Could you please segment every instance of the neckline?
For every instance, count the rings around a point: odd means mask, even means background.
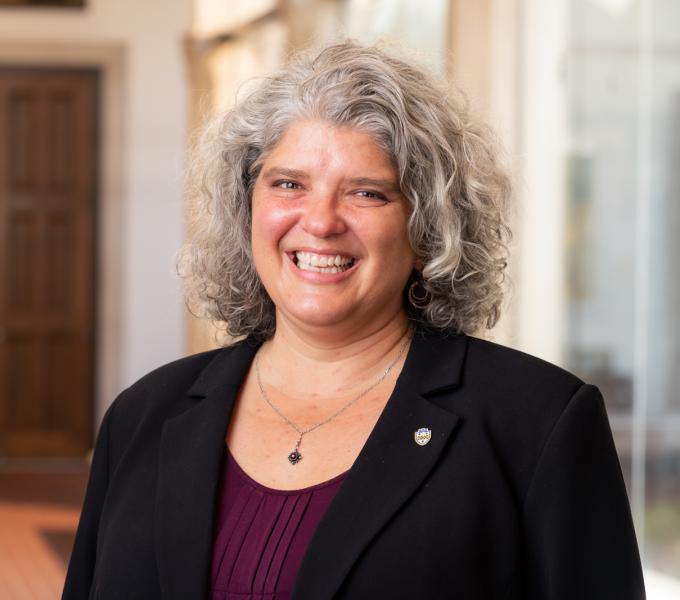
[[[332,485],[340,482],[349,474],[349,469],[327,480],[304,488],[292,489],[291,490],[285,489],[272,488],[258,482],[245,472],[236,460],[230,450],[226,443],[225,448],[226,460],[233,465],[234,469],[241,479],[251,486],[259,490],[268,494],[281,495],[297,495],[312,492]]]

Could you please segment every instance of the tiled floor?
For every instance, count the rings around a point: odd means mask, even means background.
[[[77,523],[87,478],[87,464],[83,461],[69,463],[65,465],[20,463],[0,465],[0,597],[4,600],[47,600],[60,598],[66,568]]]

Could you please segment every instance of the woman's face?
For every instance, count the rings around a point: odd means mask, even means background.
[[[380,321],[392,318],[402,309],[402,291],[414,266],[414,255],[407,236],[408,203],[399,190],[398,175],[389,157],[369,134],[347,127],[340,127],[321,120],[294,121],[278,143],[266,156],[253,191],[252,249],[255,266],[263,284],[276,306],[278,323],[282,317],[298,325],[326,327],[335,325],[376,326]]]

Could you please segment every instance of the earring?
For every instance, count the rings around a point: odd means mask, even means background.
[[[409,301],[415,308],[422,309],[426,307],[430,300],[430,294],[424,286],[421,278],[417,278],[409,287],[408,292],[408,297]]]

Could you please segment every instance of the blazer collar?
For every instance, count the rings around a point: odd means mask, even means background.
[[[467,346],[467,336],[463,335],[446,334],[421,325],[416,325],[414,337],[403,371],[409,367],[418,374],[417,383],[419,393],[427,395],[458,386]],[[224,349],[205,367],[188,392],[188,396],[198,398],[207,397],[212,389],[224,386],[240,386],[253,359],[262,342],[254,338],[247,338],[234,345]]]
[[[219,351],[213,360],[205,367],[187,392],[189,397],[200,398],[206,398],[215,388],[235,386],[239,387],[245,377],[254,357],[262,342],[254,338],[249,337]]]
[[[294,600],[322,600],[335,594],[360,554],[390,517],[412,496],[433,468],[455,429],[459,416],[430,398],[459,386],[467,345],[467,336],[449,335],[418,326],[392,396],[315,532],[299,571],[293,596]],[[161,437],[154,527],[159,575],[163,599],[176,599],[207,596],[215,513],[226,432],[236,394],[261,343],[249,338],[219,352],[195,381],[188,393],[194,405],[180,415],[166,421]],[[423,447],[414,442],[414,432],[422,426],[431,430],[431,441]]]
[[[407,377],[415,376],[419,393],[427,397],[439,392],[458,387],[467,350],[468,336],[462,335],[446,334],[420,325],[416,327],[413,341],[402,372]]]

